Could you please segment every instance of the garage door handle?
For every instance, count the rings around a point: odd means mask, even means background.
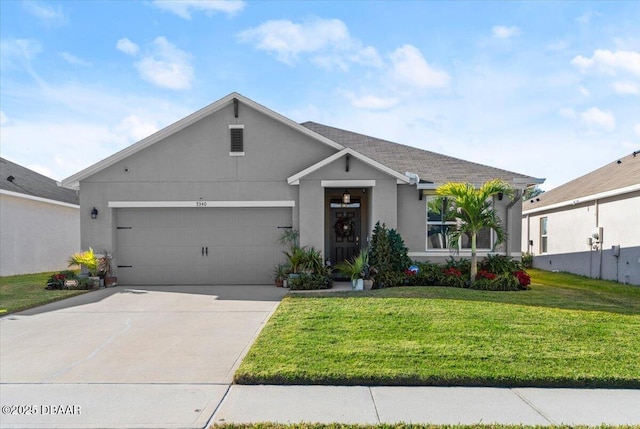
[[[208,255],[208,247],[209,246],[205,247],[205,253],[207,257]]]
[[[201,255],[204,256],[204,247],[202,247],[201,250]]]

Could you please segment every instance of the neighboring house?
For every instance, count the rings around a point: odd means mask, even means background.
[[[79,199],[76,191],[60,188],[54,180],[2,158],[0,160],[0,276],[61,270],[67,267],[67,260],[69,256],[80,249],[80,226]]]
[[[533,261],[534,267],[549,270],[565,271],[595,278],[599,278],[640,285],[640,151],[636,151],[601,168],[540,195],[523,204],[523,250],[534,255]]]
[[[293,228],[299,230],[301,246],[313,246],[334,264],[364,248],[375,223],[379,221],[401,233],[414,259],[444,260],[452,254],[442,233],[450,226],[437,217],[437,208],[428,211],[428,203],[434,207],[434,190],[440,184],[450,181],[469,181],[479,184],[493,178],[505,179],[521,190],[542,180],[314,123],[299,124],[237,93],[233,93],[61,182],[62,186],[80,189],[82,248],[108,249],[112,253],[120,284],[267,284],[274,265],[284,262],[283,247],[276,242],[284,229]],[[496,199],[496,205],[511,233],[509,241],[497,251],[520,258],[521,200]],[[482,255],[492,251],[490,232],[483,241]],[[90,213],[95,206],[99,215],[91,220]],[[463,249],[461,255],[469,255],[469,249]]]

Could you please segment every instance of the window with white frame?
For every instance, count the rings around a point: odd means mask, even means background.
[[[456,248],[455,243],[449,243],[449,230],[456,227],[456,221],[454,216],[452,215],[454,207],[453,203],[449,198],[435,195],[426,196],[427,218],[426,250],[432,250],[449,249]],[[476,248],[479,250],[491,250],[493,231],[489,228],[483,228],[478,233],[476,239]],[[459,249],[471,249],[471,234],[463,234],[460,238]]]
[[[547,217],[543,217],[541,218],[540,219],[540,253],[547,253],[548,249],[547,247],[548,243],[547,226]]]

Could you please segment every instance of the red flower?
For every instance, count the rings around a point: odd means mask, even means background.
[[[530,276],[524,271],[520,270],[515,273],[515,275],[517,278],[521,286],[525,287],[528,286],[531,282]]]
[[[443,270],[444,274],[448,276],[460,277],[462,275],[461,271],[453,267],[451,267]]]
[[[485,270],[481,270],[477,273],[476,278],[476,279],[480,279],[484,278],[490,280],[494,280],[497,276],[489,271]]]

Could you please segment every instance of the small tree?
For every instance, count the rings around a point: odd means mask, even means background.
[[[472,184],[453,182],[447,183],[437,188],[436,194],[451,198],[453,205],[451,212],[447,214],[447,218],[456,220],[456,226],[448,230],[450,241],[455,247],[459,246],[459,239],[464,234],[469,234],[471,238],[471,264],[470,283],[474,282],[477,272],[477,250],[476,245],[478,232],[482,229],[487,227],[493,229],[496,234],[496,241],[494,246],[504,241],[506,236],[501,221],[493,205],[492,197],[500,193],[512,199],[515,190],[504,181],[496,179],[484,183],[478,190]]]

